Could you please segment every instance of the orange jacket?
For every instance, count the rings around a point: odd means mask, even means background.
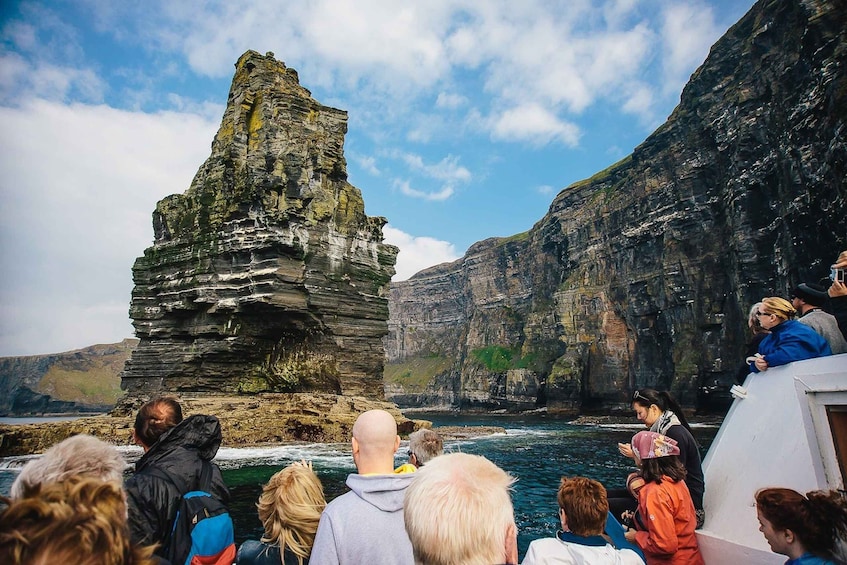
[[[684,481],[673,482],[669,477],[664,476],[661,483],[649,482],[639,491],[639,511],[647,530],[636,532],[636,542],[644,552],[648,565],[704,565],[695,534],[696,520],[695,509],[688,489]]]

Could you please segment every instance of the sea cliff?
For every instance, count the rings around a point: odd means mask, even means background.
[[[826,276],[830,262],[847,246],[847,123],[847,11],[839,2],[816,0],[760,1],[714,45],[705,63],[693,74],[670,118],[627,157],[592,177],[564,188],[532,230],[507,238],[493,238],[472,245],[461,260],[433,267],[390,287],[385,396],[404,406],[430,405],[513,410],[539,407],[570,413],[626,409],[632,391],[645,387],[669,390],[689,409],[703,404],[702,391],[731,385],[744,356],[748,308],[766,295],[787,296],[794,284]]]

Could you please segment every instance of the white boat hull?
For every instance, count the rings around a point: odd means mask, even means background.
[[[755,491],[767,487],[787,487],[803,493],[813,490],[844,488],[844,464],[839,464],[829,414],[847,411],[847,354],[793,363],[748,376],[743,387],[746,396],[735,399],[703,463],[706,489],[704,499],[705,525],[696,533],[706,565],[747,564],[784,564],[786,556],[772,553],[759,528],[754,501]]]

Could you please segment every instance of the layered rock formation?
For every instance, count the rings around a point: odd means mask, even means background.
[[[119,374],[137,343],[135,339],[126,339],[119,343],[95,345],[68,352],[44,355],[0,358],[0,416],[25,416],[64,413],[104,412],[110,410],[121,395]]]
[[[134,264],[131,315],[140,342],[121,377],[130,400],[163,391],[240,393],[319,390],[382,399],[383,337],[387,332],[387,291],[398,249],[383,243],[382,229],[386,219],[366,216],[361,192],[347,181],[343,144],[347,126],[346,112],[318,104],[298,81],[297,73],[276,59],[250,51],[238,59],[225,113],[208,160],[202,165],[187,192],[160,200],[153,215],[155,241]]]
[[[391,287],[386,376],[388,397],[400,403],[517,408],[543,406],[566,413],[627,406],[632,391],[644,386],[670,390],[689,408],[698,405],[698,389],[715,383],[729,385],[742,361],[748,308],[766,295],[787,296],[792,285],[826,276],[830,262],[847,246],[847,123],[847,10],[832,0],[760,1],[714,45],[708,58],[692,77],[671,117],[627,158],[591,178],[561,190],[547,213],[529,232],[505,239],[491,239],[473,245],[462,259],[424,271]]]

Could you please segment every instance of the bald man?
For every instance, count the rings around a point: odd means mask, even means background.
[[[412,547],[404,526],[403,505],[405,490],[415,475],[394,473],[394,455],[400,444],[396,422],[391,414],[382,410],[371,410],[360,415],[353,426],[352,453],[358,472],[348,476],[346,484],[352,491],[338,497],[328,504],[322,513],[310,559],[311,563],[323,565],[341,565],[390,563],[400,565],[414,565]]]

